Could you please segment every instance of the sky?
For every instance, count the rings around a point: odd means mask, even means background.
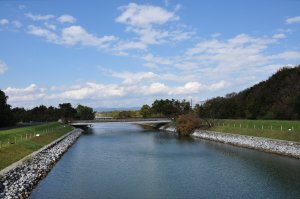
[[[253,0],[249,1],[231,0],[170,0],[136,1],[116,0],[112,1],[80,0],[0,0],[0,88],[8,97],[8,103],[15,107],[31,108],[39,105],[56,106],[60,103],[71,102],[74,106],[82,104],[94,107],[136,107],[151,103],[156,99],[191,99],[196,103],[218,96],[222,96],[232,92],[238,92],[268,78],[278,70],[286,65],[292,67],[300,64],[300,0]]]

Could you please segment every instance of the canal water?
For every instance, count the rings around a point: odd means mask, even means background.
[[[171,134],[154,130],[146,130],[137,125],[122,123],[104,123],[95,125],[88,132],[88,134],[82,135],[56,165],[49,174],[37,187],[31,195],[31,199],[96,199],[100,198],[109,199],[129,198],[134,199],[147,198],[151,199],[160,198],[164,199],[187,198],[256,198],[271,199],[300,198],[300,160],[266,153],[205,140],[179,137]]]

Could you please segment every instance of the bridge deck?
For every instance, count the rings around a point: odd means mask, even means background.
[[[91,126],[96,123],[112,123],[110,122],[119,123],[125,123],[142,124],[151,124],[168,123],[172,121],[169,119],[104,119],[102,120],[87,120],[73,121],[70,125],[74,126],[75,127],[87,127]]]

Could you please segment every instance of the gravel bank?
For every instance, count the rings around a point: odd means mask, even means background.
[[[177,133],[177,129],[175,127],[163,126],[158,129],[161,130],[173,133]]]
[[[288,156],[300,159],[300,143],[288,141],[271,139],[258,137],[249,136],[234,134],[217,132],[201,130],[197,130],[191,134],[194,137],[220,142],[237,146],[249,148],[276,154]],[[177,132],[176,128],[172,127],[163,126],[158,129],[170,132],[175,133]]]
[[[267,152],[283,155],[292,157],[296,158],[300,158],[300,143],[288,141],[279,140],[256,137],[242,135],[225,133],[209,131],[200,130],[196,130],[192,135],[192,136],[200,138],[205,139],[216,141],[233,145],[249,148]]]
[[[34,154],[21,163],[11,169],[0,176],[0,198],[8,199],[27,198],[30,194],[33,189],[37,184],[40,180],[44,178],[55,164],[60,158],[67,150],[77,139],[81,134],[82,130],[78,129],[75,129],[61,139],[57,140],[49,145],[38,152]]]

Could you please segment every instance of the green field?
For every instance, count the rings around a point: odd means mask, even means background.
[[[300,142],[300,121],[275,120],[218,120],[215,126],[212,128],[210,130],[228,133],[247,135],[259,137],[263,137],[267,138],[285,140]]]
[[[7,130],[0,130],[0,143],[1,141],[0,148],[0,170],[21,159],[31,153],[39,149],[72,130],[74,128],[65,124],[65,126],[59,123],[55,122],[56,123],[51,123],[40,125],[33,126],[29,127],[19,128]],[[35,136],[38,134],[40,136]]]

